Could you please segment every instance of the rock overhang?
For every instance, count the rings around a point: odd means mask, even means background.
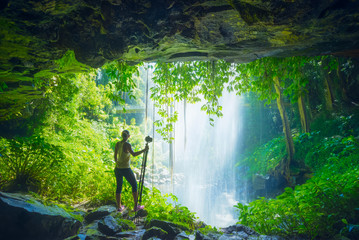
[[[68,71],[79,71],[78,67],[63,69],[57,61],[73,50],[76,60],[90,67],[101,67],[104,63],[115,60],[124,60],[134,63],[144,61],[168,61],[216,60],[221,59],[232,62],[248,62],[260,58],[270,56],[284,57],[298,55],[320,55],[338,53],[348,55],[359,48],[359,1],[351,0],[319,0],[315,1],[305,0],[246,0],[180,1],[158,0],[154,1],[144,0],[42,0],[38,1],[8,0],[0,3],[0,82],[8,84],[28,85],[29,80],[38,77],[44,78]],[[1,92],[1,101],[13,90],[9,88]],[[30,96],[19,102],[26,102],[33,97]],[[80,70],[87,70],[87,67],[81,66]]]

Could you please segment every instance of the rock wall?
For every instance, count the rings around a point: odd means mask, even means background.
[[[91,67],[101,67],[105,62],[121,59],[133,62],[148,61],[214,60],[219,59],[238,62],[246,62],[268,56],[315,55],[337,53],[343,55],[358,55],[359,43],[359,1],[351,0],[228,0],[196,1],[192,0],[180,1],[158,0],[154,1],[144,0],[44,0],[36,1],[14,0],[3,0],[0,5],[0,110],[0,119],[5,119],[8,114],[4,110],[28,103],[37,98],[41,98],[41,92],[33,89],[34,79],[47,78],[53,74],[75,71],[84,71],[85,66],[64,69],[59,59],[69,51],[74,51],[76,60]]]

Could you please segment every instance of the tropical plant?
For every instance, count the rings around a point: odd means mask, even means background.
[[[161,220],[170,221],[179,225],[181,225],[189,229],[194,229],[195,225],[195,221],[197,218],[193,212],[190,212],[188,208],[179,204],[176,196],[172,194],[166,194],[162,195],[158,189],[154,188],[150,191],[145,188],[144,197],[145,205],[148,212],[148,217],[147,215],[146,221],[150,221],[152,219],[157,219]]]
[[[59,169],[64,158],[64,155],[61,148],[48,142],[43,137],[35,136],[27,138],[16,138],[8,140],[3,138],[1,140],[0,154],[1,158],[0,164],[1,178],[2,184],[6,184],[8,189],[27,189],[27,187],[31,187],[33,189],[39,189],[46,186],[54,177],[54,172]]]

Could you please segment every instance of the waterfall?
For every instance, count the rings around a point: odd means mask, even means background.
[[[200,110],[204,102],[193,104],[188,103],[186,99],[184,101],[175,103],[175,109],[167,109],[168,115],[177,110],[179,117],[172,135],[176,138],[171,145],[161,140],[161,136],[155,132],[155,125],[152,126],[152,134],[154,138],[152,145],[151,173],[146,181],[150,182],[163,193],[174,193],[178,198],[180,204],[188,207],[190,211],[195,212],[198,217],[207,224],[218,227],[226,227],[236,223],[237,218],[234,206],[238,201],[245,202],[246,193],[243,186],[238,186],[238,174],[235,166],[241,144],[242,112],[242,99],[233,93],[229,93],[225,91],[220,99],[220,103],[223,108],[223,118],[215,119],[214,128],[209,123],[209,117],[205,112]],[[151,99],[149,99],[148,106],[153,122],[159,117],[155,112],[155,107]],[[167,166],[168,174],[171,179],[167,180],[161,166]],[[150,88],[152,85],[151,77],[153,73],[151,70],[148,77]]]
[[[235,215],[235,209],[233,206],[241,199],[236,199],[236,195],[235,166],[235,159],[238,153],[238,146],[241,134],[240,133],[242,125],[240,111],[240,97],[226,92],[220,101],[223,108],[224,117],[216,119],[214,127],[210,126],[208,116],[206,113],[200,110],[203,103],[191,104],[183,104],[183,108],[178,107],[179,115],[184,115],[183,121],[178,121],[176,125],[176,139],[175,143],[176,161],[174,164],[174,170],[175,174],[183,175],[183,181],[177,182],[174,186],[174,194],[178,197],[181,204],[187,206],[191,211],[196,212],[198,217],[204,222],[213,226],[221,227],[228,226],[235,223],[237,219]]]

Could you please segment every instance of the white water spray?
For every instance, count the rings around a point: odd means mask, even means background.
[[[196,212],[198,217],[204,222],[213,226],[222,227],[228,226],[237,222],[234,206],[239,199],[236,199],[235,164],[235,159],[237,152],[242,124],[240,112],[240,97],[230,93],[225,92],[220,104],[223,106],[223,117],[215,120],[214,127],[210,126],[208,114],[200,110],[203,103],[191,104],[187,104],[186,114],[187,116],[185,120],[182,118],[176,123],[175,158],[174,170],[175,174],[183,174],[184,180],[174,185],[174,194],[178,197],[181,204],[186,206],[192,211]],[[184,116],[183,104],[179,104],[178,115]]]

